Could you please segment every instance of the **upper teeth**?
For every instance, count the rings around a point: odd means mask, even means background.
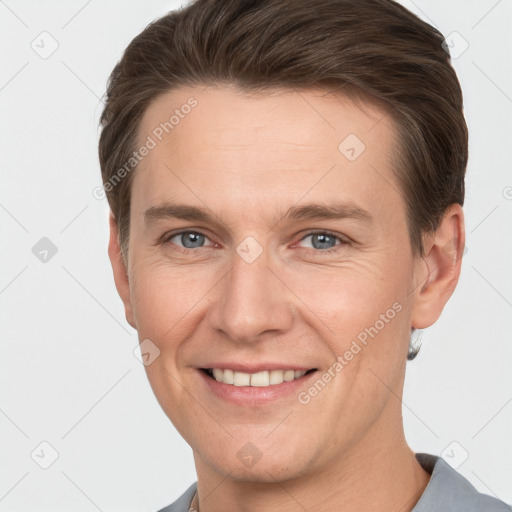
[[[212,369],[213,375],[216,381],[237,386],[247,386],[264,387],[266,386],[280,384],[284,381],[291,381],[305,375],[306,371],[292,370],[277,370],[263,371],[251,374],[249,373],[235,371],[228,369],[216,369]]]

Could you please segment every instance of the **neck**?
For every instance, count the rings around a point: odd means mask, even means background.
[[[277,482],[251,482],[234,480],[225,475],[220,474],[204,463],[198,454],[194,453],[198,478],[199,512],[218,512],[228,510],[237,510],[241,512],[255,512],[260,510],[286,512],[302,512],[306,510],[321,510],[327,512],[357,512],[361,510],[368,512],[411,512],[428,483],[430,476],[420,465],[405,440],[401,415],[390,417],[385,413],[350,451],[339,455],[327,464],[316,468],[306,475]],[[394,427],[394,436],[382,439],[382,424]]]

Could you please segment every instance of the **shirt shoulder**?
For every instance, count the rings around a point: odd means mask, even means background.
[[[159,510],[158,512],[188,512],[192,500],[197,489],[197,482],[195,482],[173,503]]]
[[[425,490],[412,512],[512,512],[512,507],[499,499],[478,492],[474,486],[441,458],[433,455],[422,453],[417,453],[416,458],[423,468],[431,474],[430,480]]]

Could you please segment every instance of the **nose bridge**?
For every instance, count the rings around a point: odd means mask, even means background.
[[[239,342],[249,342],[256,341],[260,335],[268,331],[283,331],[291,327],[292,319],[292,311],[285,285],[276,276],[267,251],[248,237],[238,246],[233,254],[231,270],[227,273],[220,286],[218,298],[211,307],[210,320],[212,327],[223,331],[231,338]]]

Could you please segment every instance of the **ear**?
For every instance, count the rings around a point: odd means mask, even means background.
[[[119,239],[118,227],[117,222],[112,213],[110,213],[109,221],[110,225],[110,237],[108,249],[108,253],[112,266],[115,284],[117,291],[123,302],[125,309],[125,313],[126,319],[131,326],[136,329],[130,297],[130,288],[128,274],[125,263],[122,257]]]
[[[414,301],[411,322],[411,327],[418,329],[424,329],[435,323],[440,316],[445,305],[453,293],[459,279],[465,243],[464,215],[462,208],[459,204],[452,204],[445,213],[437,229],[434,233],[427,236],[424,244],[425,254],[423,258],[417,258],[415,266],[415,278]]]

